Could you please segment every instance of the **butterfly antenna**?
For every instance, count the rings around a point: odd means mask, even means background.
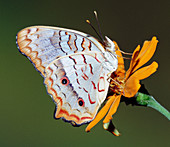
[[[100,37],[104,43],[104,40],[101,30],[100,24],[98,18],[97,12],[95,10],[94,12],[97,23],[99,31]]]
[[[92,28],[101,40],[103,41],[103,39],[102,38],[93,26],[89,20],[86,20],[86,21]]]

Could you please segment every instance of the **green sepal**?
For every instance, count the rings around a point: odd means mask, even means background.
[[[154,96],[149,95],[139,92],[135,95],[137,104],[144,106],[150,107],[158,111],[170,120],[170,112],[158,103],[153,97]]]

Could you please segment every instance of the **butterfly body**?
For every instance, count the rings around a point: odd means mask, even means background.
[[[35,67],[41,74],[44,78],[44,83],[47,87],[47,91],[50,95],[56,104],[55,118],[61,118],[74,124],[79,125],[89,122],[93,120],[101,104],[102,104],[106,97],[109,85],[108,77],[111,73],[117,69],[118,62],[117,57],[115,53],[115,45],[110,39],[106,37],[106,45],[104,45],[97,40],[93,37],[87,34],[78,31],[56,27],[36,26],[32,26],[34,27],[29,27],[22,30],[17,34],[17,42],[20,52],[29,58],[29,60],[33,63]]]

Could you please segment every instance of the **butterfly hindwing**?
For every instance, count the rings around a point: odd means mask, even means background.
[[[78,125],[89,122],[89,121],[93,120],[101,104],[104,100],[106,96],[108,89],[109,83],[107,80],[107,74],[109,71],[103,68],[102,64],[105,60],[103,56],[100,52],[91,52],[87,53],[82,52],[78,53],[61,57],[55,60],[46,68],[45,73],[45,85],[46,83],[48,93],[51,95],[54,101],[58,105],[55,114],[55,118],[62,118]]]

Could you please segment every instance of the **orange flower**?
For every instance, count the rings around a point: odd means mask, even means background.
[[[107,98],[108,99],[106,103],[103,107],[98,113],[93,121],[87,126],[86,131],[91,131],[89,130],[93,127],[106,115],[105,119],[103,121],[104,125],[108,123],[109,123],[112,118],[112,115],[116,112],[119,105],[120,101],[122,95],[128,98],[130,98],[136,95],[141,85],[140,84],[140,80],[144,79],[148,77],[155,72],[158,67],[158,64],[154,61],[151,65],[140,68],[142,66],[150,60],[154,53],[155,52],[158,41],[154,36],[151,41],[145,41],[141,50],[139,44],[133,53],[129,69],[125,73],[124,65],[124,61],[121,53],[116,43],[116,53],[118,57],[118,68],[111,76],[110,88],[114,93],[114,95]],[[117,136],[118,135],[113,132],[112,133]]]

